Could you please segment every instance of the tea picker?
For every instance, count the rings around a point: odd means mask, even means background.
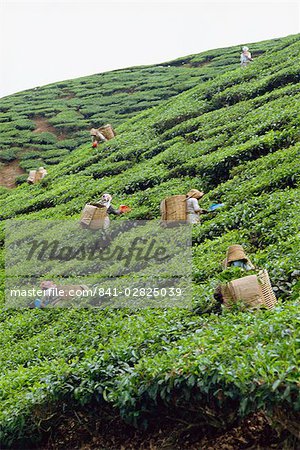
[[[106,142],[107,140],[103,134],[98,130],[94,128],[93,127],[90,131],[90,134],[92,138],[92,147],[95,148],[97,147],[99,143]]]
[[[191,224],[195,224],[200,223],[200,214],[204,214],[209,212],[207,210],[200,208],[198,200],[199,200],[204,196],[204,192],[200,191],[196,189],[191,189],[186,195],[186,202],[187,218],[187,222]]]
[[[241,67],[246,67],[250,64],[249,63],[253,61],[251,54],[248,47],[247,46],[243,46],[245,47],[242,47],[242,51],[240,59],[241,63]]]
[[[91,202],[85,205],[81,215],[80,223],[83,228],[88,228],[94,230],[102,229],[105,230],[109,228],[110,223],[109,214],[115,215],[119,215],[130,212],[131,210],[128,206],[124,205],[120,205],[119,209],[115,209],[111,204],[112,200],[112,195],[106,193],[102,195],[101,199],[95,202]]]
[[[271,309],[275,306],[277,301],[274,293],[271,284],[267,270],[259,270],[257,274],[250,275],[236,279],[224,284],[220,284],[216,289],[213,297],[226,308],[231,308],[236,304],[241,303],[245,307],[249,309],[255,309],[264,308]],[[248,257],[245,253],[243,247],[240,245],[232,245],[227,250],[226,258],[223,262],[224,269],[229,269],[232,267],[238,267],[246,271],[254,270],[255,268]]]
[[[230,267],[239,267],[247,271],[247,270],[251,270],[255,269],[255,268],[246,254],[242,246],[240,245],[235,244],[228,247],[225,260],[223,261],[223,265],[224,269],[226,269]]]
[[[202,192],[196,189],[192,189],[185,195],[176,195],[165,198],[160,204],[161,220],[163,222],[170,223],[168,224],[179,222],[186,222],[192,224],[196,224],[200,223],[200,214],[204,214],[210,211],[201,208],[198,201],[204,196],[204,192]]]
[[[44,167],[39,167],[39,169],[37,170],[30,170],[29,175],[27,179],[27,183],[30,184],[35,184],[37,183],[46,176],[48,172],[47,171]]]
[[[116,134],[113,128],[110,124],[109,124],[102,126],[97,129],[93,128],[90,130],[90,134],[92,138],[92,146],[93,148],[97,148],[98,144],[104,142],[105,142],[114,138]]]

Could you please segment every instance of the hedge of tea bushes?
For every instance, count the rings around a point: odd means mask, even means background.
[[[10,352],[3,355],[4,372],[0,381],[2,396],[1,425],[1,442],[7,445],[38,440],[40,427],[51,425],[51,415],[55,421],[56,403],[62,401],[75,407],[92,401],[107,402],[117,408],[124,419],[137,426],[145,426],[160,413],[187,420],[205,422],[207,426],[222,428],[253,411],[264,409],[271,415],[273,408],[281,406],[295,413],[299,410],[297,343],[299,339],[299,323],[298,304],[292,302],[284,307],[278,306],[274,312],[246,313],[227,313],[221,317],[214,315],[202,318],[179,311],[146,311],[142,314],[132,315],[123,311],[111,313],[96,313],[89,311],[65,311],[63,316],[56,311],[45,311],[24,312],[22,316],[7,317],[7,333],[1,334],[1,342],[6,349],[9,345]]]
[[[83,143],[90,141],[88,130],[92,127],[111,122],[116,127],[131,117],[144,110],[158,105],[163,101],[208,79],[213,78],[223,71],[222,64],[227,61],[226,70],[232,70],[238,63],[238,47],[234,50],[230,48],[218,51],[212,55],[208,64],[203,67],[175,65],[162,65],[139,67],[115,71],[52,84],[47,86],[38,87],[6,97],[0,100],[0,123],[1,127],[0,148],[0,156],[4,152],[3,161],[7,161],[4,157],[13,145],[21,151],[18,157],[21,162],[34,143],[41,144],[38,148],[40,162],[44,165],[48,164],[47,158],[44,158],[44,146],[45,140],[40,135],[32,134],[36,127],[34,120],[38,118],[44,118],[50,125],[54,126],[54,131],[47,134],[47,144],[51,144],[50,149],[54,150],[60,148],[71,150]],[[216,57],[221,67],[213,68],[210,74],[210,66]],[[61,152],[57,158],[58,163],[64,159],[65,153]],[[228,56],[235,53],[236,57],[227,62]],[[33,168],[37,164],[33,157],[30,163]],[[64,142],[70,140],[76,142],[71,146]],[[20,164],[23,169],[28,170],[28,164]],[[195,58],[192,54],[187,60]]]
[[[272,313],[262,313],[255,315],[244,313],[242,324],[238,316],[229,313],[220,320],[216,317],[211,317],[198,322],[198,326],[192,335],[188,335],[173,344],[172,349],[159,351],[153,358],[145,357],[127,371],[127,375],[117,377],[117,389],[108,394],[108,398],[114,401],[118,406],[123,417],[135,424],[146,424],[148,419],[154,419],[157,409],[164,409],[164,414],[177,416],[194,421],[204,421],[213,427],[225,428],[228,423],[235,421],[237,415],[243,416],[261,408],[272,414],[273,409],[279,405],[295,413],[299,413],[300,401],[298,384],[299,352],[299,315],[297,309],[299,305],[292,303],[285,308],[279,307]]]
[[[136,426],[145,426],[153,420],[168,415],[222,429],[250,412],[263,410],[272,416],[272,409],[280,408],[296,415],[299,411],[299,221],[299,81],[297,77],[295,56],[299,50],[299,35],[255,45],[255,51],[266,49],[246,71],[230,66],[214,79],[206,79],[184,92],[127,120],[119,126],[117,138],[94,149],[88,144],[75,148],[56,166],[50,166],[47,178],[35,186],[22,185],[12,191],[0,189],[1,213],[0,239],[3,244],[5,219],[70,219],[78,221],[84,204],[106,192],[114,194],[113,205],[128,204],[133,210],[125,217],[111,217],[112,221],[131,219],[159,219],[159,202],[168,195],[184,194],[193,187],[206,190],[201,205],[205,208],[216,201],[224,203],[224,207],[214,213],[203,215],[201,225],[193,227],[193,286],[192,309],[103,310],[67,309],[26,310],[1,309],[0,320],[3,371],[0,376],[1,426],[0,442],[7,446],[23,445],[39,439],[45,429],[54,425],[61,402],[73,407],[91,402],[111,405],[115,413]],[[240,306],[230,312],[223,311],[212,296],[216,285],[244,275],[240,268],[223,271],[222,264],[228,246],[235,243],[242,244],[256,268],[267,268],[279,303],[274,311],[247,312]],[[224,51],[218,50],[181,59],[169,65],[189,78],[190,70],[219,70]],[[92,97],[97,84],[86,79],[71,82],[81,89],[83,100],[85,87]],[[108,74],[116,78],[109,81],[117,84],[120,72],[129,80],[126,89],[130,91],[130,78],[137,68]],[[155,68],[144,68],[143,81],[149,87],[155,74]],[[70,97],[72,91],[68,81],[55,91]],[[0,252],[0,281],[4,287],[4,251]],[[54,149],[46,148],[49,160],[59,158]],[[63,100],[78,105],[79,96]],[[238,49],[232,49],[227,52],[231,61]],[[69,137],[71,147],[77,137]]]
[[[235,55],[239,51],[238,47],[222,49],[209,54],[195,55],[185,58],[186,64],[170,64],[119,71],[58,83],[44,87],[40,87],[2,99],[0,103],[2,125],[7,128],[8,133],[3,134],[0,143],[3,150],[8,149],[11,145],[15,145],[26,152],[36,140],[43,144],[36,135],[20,133],[20,129],[33,130],[35,126],[33,119],[37,117],[44,117],[57,128],[57,134],[63,133],[75,139],[77,146],[89,139],[86,131],[89,127],[98,125],[105,122],[111,122],[115,125],[122,123],[129,117],[144,109],[157,104],[167,98],[217,76],[221,72],[222,64],[228,62],[229,55]],[[267,42],[254,45],[254,49],[260,47],[260,51],[258,56],[264,54],[264,47],[271,51],[273,60],[278,50],[283,46],[287,47],[292,54],[292,44],[296,37],[289,37],[273,43],[274,48],[268,49],[273,44]],[[206,65],[202,66],[186,67],[188,60],[208,60]],[[52,148],[61,147],[62,143],[56,142],[55,135],[51,132],[48,138]],[[210,75],[209,70],[215,59],[218,60],[218,70]],[[237,59],[230,64],[225,66],[225,72],[232,70],[237,66]],[[44,147],[40,147],[40,159],[43,160]],[[61,153],[57,158],[62,160],[65,153]],[[21,161],[24,154],[20,154]],[[34,158],[30,164],[34,165]]]

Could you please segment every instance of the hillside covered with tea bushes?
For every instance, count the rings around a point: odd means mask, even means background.
[[[180,71],[184,88],[157,104],[149,102],[142,113],[120,117],[121,97],[115,110],[105,109],[105,120],[118,124],[116,138],[91,150],[90,142],[73,149],[60,163],[49,168],[49,175],[37,185],[30,186],[23,184],[13,190],[1,189],[1,240],[4,244],[4,226],[7,219],[79,219],[84,204],[99,197],[104,192],[113,193],[113,205],[126,204],[133,209],[127,216],[111,220],[142,219],[159,219],[159,202],[168,195],[183,194],[194,187],[207,193],[200,203],[204,208],[217,201],[225,204],[218,212],[204,215],[201,224],[193,227],[193,290],[192,309],[156,308],[135,311],[124,308],[116,310],[74,309],[17,310],[4,308],[4,248],[1,252],[2,276],[0,407],[0,441],[5,448],[32,448],[45,440],[71,412],[97,411],[98,417],[115,417],[137,428],[148,429],[167,420],[197,427],[206,435],[223,433],[254,413],[264,413],[275,424],[278,436],[277,448],[297,449],[299,441],[300,381],[299,377],[300,341],[299,291],[300,257],[299,233],[300,95],[300,35],[253,45],[259,55],[247,69],[240,69],[236,55],[237,47],[209,54],[219,55],[208,66],[196,67],[206,56],[200,55],[170,63],[170,70]],[[272,311],[249,312],[239,307],[230,311],[221,310],[213,297],[214,288],[221,282],[244,276],[239,268],[221,269],[227,247],[232,244],[242,244],[256,267],[268,270],[279,303]],[[44,107],[37,95],[32,105],[23,99],[29,92],[16,95],[22,106],[33,114]],[[95,99],[89,105],[97,120],[104,118]],[[129,70],[116,72],[113,89],[122,91],[124,84],[116,79]],[[86,442],[92,447],[93,429],[88,436],[81,435],[78,448]],[[91,78],[90,93],[93,98],[98,87],[97,76]],[[65,93],[72,91],[81,80],[65,82]],[[154,82],[146,67],[143,77],[145,84]],[[172,74],[165,84],[166,90],[175,87]],[[206,78],[203,69],[215,72]],[[107,104],[115,98],[113,94],[106,98]],[[163,72],[168,64],[156,69]],[[241,443],[235,449],[247,448]],[[179,448],[174,441],[170,448]],[[6,104],[14,97],[7,97]]]
[[[41,86],[0,99],[0,163],[8,165],[17,162],[24,173],[40,165],[51,166],[56,165],[78,146],[90,140],[88,129],[109,123],[118,126],[141,111],[158,105],[165,100],[236,67],[239,47],[215,50],[181,58],[157,65],[124,69]],[[260,47],[253,45],[253,55],[258,56],[264,53],[275,44],[271,40]],[[26,175],[20,175],[16,181],[20,184],[26,180]]]

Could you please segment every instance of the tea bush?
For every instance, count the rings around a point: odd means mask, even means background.
[[[73,407],[86,404],[110,405],[114,414],[136,426],[144,427],[166,416],[222,430],[253,411],[263,411],[272,417],[277,408],[297,415],[299,411],[299,259],[299,88],[298,67],[299,39],[299,35],[253,45],[254,63],[243,71],[234,58],[240,48],[220,49],[186,57],[158,66],[128,69],[54,84],[0,100],[0,126],[5,125],[0,148],[20,148],[14,144],[24,137],[21,165],[38,167],[46,158],[49,165],[47,178],[38,184],[30,186],[24,183],[13,190],[1,188],[0,241],[4,245],[4,225],[7,219],[68,219],[78,221],[84,204],[97,199],[105,192],[113,193],[113,206],[124,203],[133,209],[126,217],[130,219],[158,219],[160,201],[169,195],[184,194],[193,188],[206,191],[200,205],[207,209],[212,202],[221,202],[225,205],[215,212],[201,216],[201,224],[192,229],[193,252],[192,269],[192,308],[104,309],[6,309],[4,299],[4,247],[0,251],[1,314],[0,442],[7,447],[30,445],[43,437],[43,430],[53,428],[59,418],[59,406],[62,402]],[[222,262],[230,244],[242,244],[257,269],[267,268],[279,303],[274,310],[251,312],[239,307],[231,311],[224,311],[213,297],[217,284],[245,275],[240,269],[230,268],[223,272]],[[116,138],[92,150],[83,130],[75,131],[59,141],[54,134],[17,130],[9,125],[25,115],[30,121],[41,115],[50,119],[54,125],[71,123],[97,125],[93,120],[99,117],[118,125]],[[130,118],[137,99],[145,110]],[[124,217],[111,218],[123,224]]]
[[[11,140],[9,136],[0,138],[1,150],[8,150],[11,145],[21,148],[26,144],[34,142],[51,144],[51,150],[63,147],[73,150],[89,140],[88,130],[92,127],[97,127],[105,123],[111,123],[116,127],[139,112],[157,105],[166,99],[175,96],[179,93],[189,89],[205,79],[215,77],[222,71],[222,67],[209,69],[215,58],[213,55],[208,64],[200,68],[192,64],[183,66],[179,65],[161,65],[138,67],[129,70],[125,69],[62,82],[39,87],[0,99],[0,115],[1,131],[11,132]],[[54,129],[53,133],[59,137],[59,141],[53,138],[47,139],[35,135],[36,119],[46,119],[47,126],[52,125]],[[217,56],[221,63],[228,59],[227,54],[232,53],[232,48],[222,50]],[[227,70],[232,70],[238,61],[233,59],[227,66]],[[21,134],[22,129],[28,131],[28,135]],[[196,55],[191,55],[186,61],[192,60]],[[44,157],[41,151],[40,158]],[[61,160],[65,157],[62,153]]]

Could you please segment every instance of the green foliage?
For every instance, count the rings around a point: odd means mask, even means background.
[[[21,175],[17,176],[15,181],[16,185],[20,185],[26,182],[28,177],[28,174],[23,174],[25,175]]]
[[[15,120],[14,124],[13,124],[16,129],[23,130],[33,130],[35,129],[35,125],[31,120],[25,119],[21,119],[16,121]]]
[[[111,393],[111,397],[120,408],[123,417],[136,425],[156,412],[157,405],[162,403],[169,414],[174,410],[185,411],[184,418],[205,419],[210,426],[222,428],[235,420],[237,414],[244,416],[257,409],[272,410],[275,405],[285,406],[294,411],[299,411],[300,400],[297,385],[298,376],[297,341],[299,337],[299,325],[298,304],[291,304],[285,308],[279,307],[272,313],[262,312],[255,314],[243,313],[243,324],[238,313],[227,313],[222,319],[212,316],[194,323],[194,334],[187,334],[167,351],[160,351],[153,357],[143,356],[133,369],[128,370],[126,375],[118,377],[118,389]],[[210,414],[206,414],[209,407]]]
[[[14,190],[0,189],[1,213],[0,241],[4,242],[3,224],[7,218],[34,219],[78,219],[84,203],[98,198],[104,192],[112,192],[114,206],[124,203],[133,209],[128,218],[150,219],[159,217],[159,202],[169,195],[184,194],[193,187],[206,191],[200,205],[205,209],[214,201],[221,201],[225,206],[215,212],[202,216],[201,225],[193,227],[193,310],[150,308],[142,311],[73,309],[19,310],[1,309],[0,322],[1,367],[0,386],[0,442],[9,447],[39,438],[39,433],[56,423],[56,407],[63,402],[74,406],[91,402],[109,403],[127,422],[144,427],[164,414],[190,421],[192,417],[207,426],[222,428],[253,411],[266,410],[271,416],[273,408],[282,408],[294,413],[300,409],[299,388],[299,198],[299,136],[299,35],[253,45],[254,63],[244,71],[238,67],[239,48],[221,49],[179,59],[163,65],[123,70],[50,85],[2,99],[0,121],[4,128],[1,138],[1,152],[21,144],[21,136],[25,148],[20,164],[27,169],[37,167],[47,160],[49,175],[37,185],[22,184]],[[248,312],[239,306],[234,311],[224,311],[212,296],[217,284],[245,275],[240,268],[223,271],[221,264],[228,246],[235,243],[242,244],[257,269],[267,268],[279,303],[273,311]],[[76,129],[60,141],[53,133],[34,133],[9,126],[15,121],[40,115],[46,116],[53,125]],[[93,150],[81,125],[90,126],[107,121],[118,125],[116,138]],[[4,289],[4,250],[0,251],[1,272],[0,281]]]
[[[1,152],[8,150],[10,146],[25,147],[33,143],[50,145],[49,149],[53,150],[60,148],[72,150],[90,140],[88,132],[89,128],[108,123],[112,123],[116,127],[131,117],[142,111],[160,104],[161,102],[193,87],[198,83],[216,76],[223,71],[222,65],[228,60],[227,54],[232,53],[232,49],[226,49],[215,56],[211,55],[208,65],[199,68],[197,64],[179,64],[149,66],[120,70],[62,82],[40,87],[15,94],[4,98],[0,100],[0,120],[2,133],[0,138]],[[41,118],[54,127],[50,132],[54,135],[47,136],[43,133],[34,133],[36,126],[36,120]],[[237,65],[238,57],[227,66],[227,70],[231,70]],[[220,67],[216,68],[209,68],[216,57],[219,61]],[[54,161],[59,162],[63,160],[65,155],[61,154]],[[192,60],[195,55],[186,58],[187,61]],[[43,160],[43,147],[39,156]],[[49,163],[45,159],[43,164]]]
[[[7,150],[1,151],[0,156],[0,161],[3,162],[8,162],[13,161],[16,157],[17,152],[16,151],[16,150],[12,148]]]
[[[57,140],[56,136],[52,133],[48,132],[41,132],[43,133],[38,133],[34,135],[31,137],[31,141],[32,143],[43,144],[52,144],[56,142]]]

